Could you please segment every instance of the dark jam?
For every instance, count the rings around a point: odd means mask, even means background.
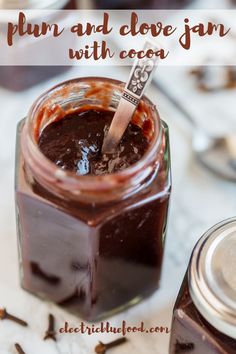
[[[113,202],[100,200],[95,203],[58,196],[41,185],[36,178],[29,178],[24,167],[27,163],[20,152],[18,160],[16,179],[17,191],[18,231],[20,243],[20,255],[22,267],[22,286],[27,290],[43,298],[53,301],[74,313],[88,320],[97,320],[112,314],[138,302],[153,293],[159,286],[163,255],[170,190],[169,177],[169,163],[168,136],[165,129],[165,143],[162,154],[166,157],[160,160],[158,174],[154,172],[139,187],[138,191],[125,196],[119,194]],[[101,154],[102,143],[113,116],[113,112],[91,110],[69,115],[45,127],[41,133],[38,143],[43,154],[62,169],[74,172],[82,180],[88,175],[102,175],[124,170],[144,158],[149,144],[141,128],[131,123],[128,127],[118,149],[110,156]],[[112,188],[106,193],[115,193]],[[21,126],[18,131],[21,135]]]
[[[189,291],[187,276],[186,276],[181,289],[174,309],[170,345],[170,354],[223,354],[232,354],[236,353],[236,340],[233,339],[220,332],[216,329],[204,319],[195,306],[191,298]]]
[[[73,171],[78,175],[101,175],[116,172],[122,170],[139,161],[147,149],[148,145],[148,141],[144,136],[141,128],[134,124],[130,123],[119,145],[113,154],[102,154],[101,152],[104,136],[108,132],[114,113],[109,111],[102,111],[90,110],[85,112],[69,115],[59,121],[52,123],[43,130],[38,143],[40,148],[44,155],[52,161],[58,166],[65,170]]]

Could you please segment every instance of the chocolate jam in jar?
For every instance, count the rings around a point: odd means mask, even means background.
[[[15,66],[0,66],[0,86],[9,90],[17,92],[28,89],[40,83],[63,73],[69,70],[71,66],[21,66]],[[70,10],[77,9],[77,0],[2,0],[0,3],[0,10],[7,10],[22,9],[34,10],[38,9],[47,10]],[[25,39],[21,37],[18,52],[18,57],[24,57],[29,51],[33,53],[35,52],[35,42],[27,37]],[[53,19],[58,25],[63,27],[70,26],[65,17],[61,17],[53,18],[57,15],[52,15]],[[44,60],[47,61],[50,57],[50,53],[45,53]],[[45,20],[45,16],[40,18],[38,22]],[[0,23],[5,22],[5,18],[1,19],[0,16]],[[2,33],[3,38],[7,36],[7,33]]]
[[[222,222],[211,229],[200,239],[193,252],[188,271],[183,283],[174,309],[172,327],[170,346],[170,354],[179,354],[183,353],[196,354],[232,354],[236,353],[236,274],[235,270],[236,248],[236,217]]]
[[[104,136],[108,129],[125,85],[121,82],[105,78],[81,78],[60,84],[41,96],[33,105],[26,120],[21,121],[18,127],[16,170],[16,208],[18,231],[21,277],[23,288],[40,297],[54,302],[88,320],[98,320],[137,303],[153,293],[159,286],[165,240],[168,208],[171,187],[168,130],[166,125],[160,118],[154,105],[145,96],[141,101],[116,151],[110,155],[101,155],[101,148]]]

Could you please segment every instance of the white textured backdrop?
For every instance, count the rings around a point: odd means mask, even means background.
[[[183,117],[166,98],[162,95],[152,86],[147,94],[157,105],[163,119],[169,124],[170,130],[172,157],[173,189],[162,281],[161,288],[149,299],[135,307],[110,319],[113,325],[119,325],[122,319],[135,326],[144,320],[146,326],[170,326],[172,308],[188,263],[189,256],[195,243],[204,231],[220,220],[236,215],[236,185],[217,178],[203,168],[195,161],[191,148],[191,132]],[[6,354],[15,353],[14,343],[19,341],[27,354],[72,354],[93,353],[94,347],[98,340],[110,341],[114,337],[110,335],[99,335],[90,336],[78,334],[70,335],[60,335],[57,343],[49,341],[43,342],[42,337],[47,326],[47,316],[50,311],[56,316],[58,326],[62,326],[64,321],[68,321],[73,325],[79,324],[80,320],[50,303],[44,302],[22,290],[19,285],[16,232],[15,227],[14,202],[14,156],[16,125],[19,120],[26,115],[31,103],[43,91],[54,84],[68,78],[77,76],[100,75],[126,80],[127,76],[125,69],[113,68],[76,68],[62,76],[22,93],[12,93],[0,88],[0,105],[1,109],[0,128],[0,186],[1,190],[0,207],[0,306],[6,307],[12,312],[26,319],[30,324],[30,328],[23,328],[8,322],[0,322],[0,354]],[[214,127],[217,111],[211,115],[204,115],[204,111],[214,110],[214,100],[203,99],[194,105],[194,86],[188,95],[185,91],[185,80],[179,78],[179,68],[160,69],[160,79],[168,83],[168,89],[175,93],[176,87],[183,93],[181,99],[199,119],[203,119],[205,125],[210,129]],[[127,337],[131,340],[127,344],[112,350],[113,354],[135,354],[139,353],[168,354],[168,335],[152,334],[132,334]],[[224,127],[236,125],[236,116],[232,121],[232,113],[235,103],[225,104],[225,96],[217,97],[217,104],[221,103],[222,112],[220,118],[224,123]]]

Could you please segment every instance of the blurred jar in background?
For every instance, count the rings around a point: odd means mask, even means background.
[[[27,89],[39,83],[49,79],[66,71],[71,68],[68,66],[0,66],[0,86],[13,91],[19,91]],[[0,3],[0,9],[10,9],[8,10],[17,9],[35,9],[54,10],[58,9],[67,10],[77,9],[77,0],[2,0]],[[25,45],[29,46],[34,44],[26,39]],[[25,49],[23,45],[22,50],[22,54]],[[2,22],[0,17],[0,23]]]
[[[1,0],[0,3],[0,9],[56,9],[76,9],[77,7],[77,0]]]
[[[179,9],[185,6],[192,1],[190,0],[112,0],[114,1],[106,0],[94,0],[95,7],[96,7],[100,9]]]

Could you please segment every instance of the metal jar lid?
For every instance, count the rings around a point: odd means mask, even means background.
[[[68,0],[0,0],[0,9],[61,9],[65,7],[65,6],[68,2]]]
[[[232,338],[236,339],[236,218],[232,218],[224,221],[218,224],[205,233],[196,245],[191,258],[189,270],[189,287],[191,297],[196,307],[203,317],[216,329]]]

